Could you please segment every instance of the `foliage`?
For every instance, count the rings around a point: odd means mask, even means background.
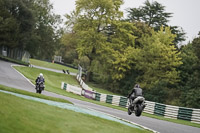
[[[61,39],[61,45],[60,49],[56,52],[56,54],[62,56],[63,58],[63,62],[67,63],[72,64],[78,59],[78,54],[76,50],[77,45],[77,41],[76,36],[74,33],[67,33],[63,34],[63,35]]]
[[[138,8],[130,8],[127,10],[128,14],[128,16],[127,20],[131,21],[132,22],[145,22],[148,26],[153,27],[155,31],[157,31],[159,30],[161,26],[166,27],[168,27],[169,18],[173,17],[172,16],[172,13],[169,13],[165,11],[165,6],[164,6],[156,1],[155,1],[151,3],[150,4],[149,0],[146,0],[144,4],[145,5]],[[177,35],[174,41],[172,42],[177,45],[178,45],[178,43],[185,40],[184,37],[185,34],[183,30],[177,26],[170,26],[172,31],[172,33]]]
[[[76,33],[77,39],[77,47],[76,49],[80,58],[86,56],[90,60],[88,70],[89,72],[87,78],[90,74],[95,68],[91,65],[95,65],[94,61],[95,62],[101,62],[102,60],[101,55],[105,50],[104,49],[110,45],[106,42],[109,40],[110,27],[111,29],[112,27],[113,22],[118,20],[122,15],[122,12],[119,11],[120,5],[121,5],[123,1],[121,0],[108,0],[110,1],[104,0],[97,1],[93,0],[80,0],[76,1],[76,9],[71,15],[67,15],[68,20],[66,24],[72,24],[73,28],[72,32]],[[98,59],[99,56],[101,59]]]
[[[176,69],[181,63],[182,65],[181,58],[179,58],[179,54],[176,49],[173,45],[171,45],[175,37],[175,35],[171,33],[170,28],[165,28],[165,29],[161,27],[160,31],[156,32],[153,31],[151,36],[148,35],[141,38],[140,43],[144,44],[144,48],[140,51],[139,56],[139,60],[136,66],[137,69],[142,71],[143,75],[138,77],[138,81],[143,85],[143,87],[151,88],[151,87],[159,82],[166,82],[170,84],[175,84],[178,80],[179,75]]]
[[[168,18],[170,18],[172,14],[173,13],[169,13],[165,12],[165,6],[162,5],[156,1],[154,1],[151,3],[150,4],[149,0],[146,0],[144,4],[144,6],[137,8],[130,8],[128,11],[128,19],[132,21],[140,21],[144,22],[148,24],[148,26],[154,27],[154,28],[156,31],[160,29],[161,26],[167,26],[168,21],[169,22]]]
[[[35,19],[34,29],[32,33],[31,43],[27,46],[27,50],[33,55],[31,56],[42,59],[48,58],[46,59],[51,59],[54,55],[56,50],[60,43],[60,40],[59,40],[62,33],[62,29],[59,27],[58,26],[61,22],[60,16],[53,13],[53,7],[49,0],[35,0],[32,5],[33,14],[35,18]]]
[[[34,27],[34,22],[33,24],[34,18],[32,12],[30,8],[30,3],[29,3],[25,0],[0,0],[0,42],[0,46],[3,45],[11,47],[16,47],[25,48],[26,45],[29,41],[29,39],[28,39],[31,34],[32,30]]]
[[[158,91],[158,94],[167,95],[168,86],[176,84],[179,80],[179,73],[176,69],[181,63],[181,59],[177,50],[173,44],[176,35],[172,34],[169,27],[160,27],[162,24],[158,26],[161,30],[155,31],[143,22],[137,22],[122,21],[122,13],[118,10],[123,1],[118,0],[118,4],[115,4],[116,1],[111,0],[107,1],[103,0],[97,1],[91,0],[87,1],[83,0],[78,0],[76,3],[76,9],[72,14],[67,16],[68,20],[66,24],[72,28],[71,34],[76,35],[76,48],[79,59],[89,59],[87,64],[89,74],[87,76],[93,81],[104,84],[113,92],[117,92],[121,94],[126,95],[131,90],[135,83],[140,83],[144,89],[153,92]],[[159,101],[162,97],[155,97],[155,101]],[[164,11],[164,7],[161,4],[161,12]],[[162,20],[161,23],[167,23],[167,17],[166,21]],[[162,101],[163,103],[168,97],[166,96]],[[162,89],[159,88],[164,85]],[[167,16],[171,15],[166,13]]]
[[[30,0],[0,0],[0,46],[4,45],[5,46],[9,46],[7,47],[13,48],[17,47],[22,49],[27,50],[31,53],[32,56],[40,58],[46,58],[51,59],[54,54],[55,51],[57,46],[59,46],[59,40],[61,32],[60,27],[57,27],[57,24],[60,24],[61,20],[59,16],[54,14],[52,11],[53,7],[52,4],[50,4],[49,0],[34,0],[36,1]]]
[[[181,90],[181,98],[180,98],[182,106],[192,107],[196,108],[200,108],[199,102],[200,92],[199,94],[200,88],[200,68],[199,70],[200,61],[198,48],[200,45],[200,37],[196,37],[191,43],[187,45],[182,47],[181,50],[183,63],[179,68],[180,72],[181,71],[180,75],[181,79],[181,81],[179,85],[179,89]]]

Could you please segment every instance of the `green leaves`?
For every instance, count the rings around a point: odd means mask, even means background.
[[[139,8],[131,8],[127,10],[128,14],[128,16],[127,20],[131,22],[143,22],[147,24],[148,26],[153,27],[155,31],[159,31],[162,26],[167,27],[169,26],[168,21],[169,23],[169,18],[173,17],[172,16],[172,13],[169,13],[165,11],[165,6],[164,6],[156,1],[153,1],[151,4],[149,0],[146,0],[144,4],[144,6],[140,6]],[[185,34],[181,27],[175,26],[170,26],[171,28],[172,33],[177,35],[173,42],[175,45],[179,45],[177,44],[185,40]]]
[[[51,59],[56,49],[56,46],[58,46],[61,32],[60,27],[57,26],[61,21],[58,15],[55,15],[52,11],[53,8],[49,1],[50,0],[1,0],[0,3],[0,45],[4,45],[9,47],[12,48],[17,47],[23,49],[24,49],[30,52],[32,57],[37,57],[41,59],[42,59],[46,58]]]
[[[173,45],[171,45],[175,36],[171,32],[169,28],[165,28],[165,31],[162,27],[159,32],[155,32],[153,31],[151,36],[148,35],[141,38],[140,43],[141,43],[145,46],[144,47],[139,54],[139,59],[137,65],[136,63],[136,68],[139,70],[143,71],[143,75],[139,77],[138,77],[141,82],[145,87],[150,88],[158,82],[163,81],[168,83],[173,84],[177,82],[179,77],[178,73],[176,70],[177,67],[182,64],[181,59],[179,56],[179,54],[176,49]]]
[[[72,34],[76,36],[75,40],[76,44],[75,47],[78,54],[78,59],[82,61],[83,66],[88,70],[87,77],[90,77],[94,81],[107,85],[109,89],[126,94],[132,88],[134,83],[140,83],[144,90],[152,91],[148,98],[152,97],[155,90],[157,94],[162,94],[161,97],[154,98],[161,100],[163,95],[167,95],[168,90],[168,86],[174,86],[179,80],[179,73],[176,68],[182,64],[180,54],[173,45],[176,35],[171,33],[170,27],[164,27],[160,25],[159,30],[155,30],[142,22],[134,22],[121,21],[122,17],[119,8],[122,1],[120,0],[78,0],[76,3],[76,9],[72,14],[67,16],[68,20],[66,25],[72,27]],[[155,2],[154,4],[159,5],[160,10],[164,11],[164,7]],[[141,19],[139,16],[141,12],[137,11],[137,19]],[[147,9],[151,12],[157,14],[156,10]],[[158,7],[150,5],[153,9]],[[168,22],[163,20],[163,23]],[[152,20],[157,20],[149,18]],[[163,86],[163,88],[159,87]]]

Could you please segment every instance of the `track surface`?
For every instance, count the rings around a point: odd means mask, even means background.
[[[51,92],[45,91],[44,90],[43,94],[49,96],[60,98],[62,98],[70,101],[76,105],[78,106],[85,107],[99,111],[116,116],[133,122],[149,128],[162,133],[200,133],[200,128],[193,127],[179,124],[174,123],[156,119],[151,118],[143,116],[139,117],[135,117],[134,115],[129,116],[126,112],[114,109],[107,107],[102,106],[91,103],[60,95]],[[10,63],[3,61],[0,60],[0,84],[11,87],[24,90],[31,92],[35,92],[34,86],[29,82],[21,75],[15,70],[10,66],[14,63]]]

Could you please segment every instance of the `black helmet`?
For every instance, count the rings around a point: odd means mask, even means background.
[[[135,88],[140,88],[140,86],[141,85],[137,84],[136,83]]]

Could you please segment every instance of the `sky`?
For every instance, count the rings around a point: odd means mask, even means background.
[[[170,20],[169,25],[174,26],[179,26],[183,28],[184,32],[186,32],[186,41],[183,43],[187,43],[188,41],[192,41],[198,34],[200,30],[200,10],[199,6],[200,4],[200,0],[148,0],[151,2],[156,1],[166,7],[166,9],[165,7],[166,12],[173,13],[171,18],[168,20]],[[54,7],[54,12],[59,15],[61,15],[64,20],[65,20],[64,14],[70,14],[74,9],[75,11],[75,1],[77,0],[50,0]],[[147,0],[124,0],[124,4],[121,7],[122,12],[123,10],[125,17],[126,15],[126,9],[129,8],[137,8],[144,5],[143,3]]]

